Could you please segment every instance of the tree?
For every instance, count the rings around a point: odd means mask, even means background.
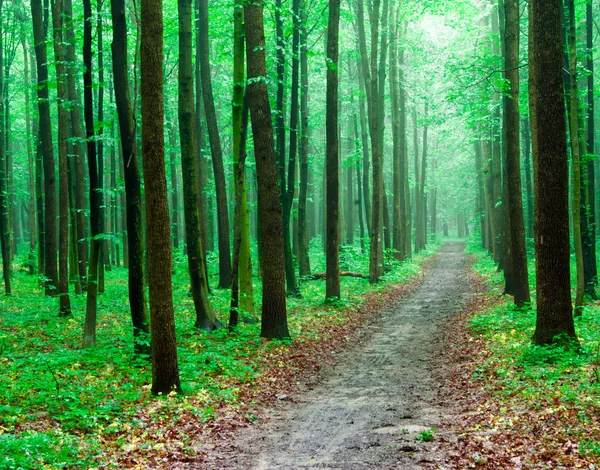
[[[327,266],[326,287],[326,299],[341,298],[340,285],[339,244],[339,141],[338,111],[339,40],[340,0],[329,0],[329,15],[327,35],[327,85],[326,148],[327,196],[327,232],[326,262]]]
[[[573,220],[573,235],[576,263],[576,284],[575,313],[579,316],[583,307],[585,287],[581,216],[581,198],[582,194],[581,179],[581,152],[579,122],[579,107],[578,86],[576,30],[575,19],[575,8],[573,0],[567,0],[568,16],[567,26],[568,36],[569,81],[564,85],[569,87],[568,98],[568,118],[570,134],[573,180],[572,216]]]
[[[230,229],[227,208],[227,198],[225,177],[221,144],[217,122],[212,86],[212,82],[209,55],[209,37],[208,0],[199,0],[199,19],[198,30],[200,67],[204,105],[212,157],[214,175],[215,179],[217,211],[219,258],[219,288],[229,288],[231,283]]]
[[[529,5],[529,47],[530,75],[529,79],[531,126],[534,153],[535,195],[535,242],[537,259],[536,268],[537,315],[534,342],[541,345],[554,343],[559,336],[576,339],[572,310],[570,287],[570,260],[568,214],[568,176],[564,90],[562,73],[561,0],[532,0]]]
[[[44,211],[44,237],[45,245],[44,249],[45,255],[44,265],[46,282],[45,287],[46,295],[55,295],[58,282],[58,277],[56,261],[57,244],[56,229],[56,184],[54,155],[53,151],[48,88],[48,65],[46,46],[46,36],[47,32],[42,19],[43,14],[41,0],[31,0],[31,7],[33,23],[34,42],[37,66],[38,88],[39,134],[43,162],[45,202]]]
[[[147,338],[149,331],[148,317],[145,297],[144,268],[144,251],[142,229],[141,190],[139,167],[136,151],[133,113],[130,96],[130,88],[127,73],[127,30],[124,0],[111,0],[111,8],[113,31],[112,53],[114,86],[119,125],[124,172],[126,212],[128,283],[129,300],[134,336],[134,352],[138,354],[149,354],[150,350]]]
[[[100,262],[100,241],[98,236],[101,228],[100,221],[100,211],[101,199],[100,192],[101,186],[98,173],[98,159],[94,121],[92,70],[92,17],[91,0],[84,0],[84,46],[83,50],[84,64],[84,114],[86,131],[89,178],[90,220],[91,236],[88,282],[88,288],[86,306],[86,316],[85,320],[83,346],[87,347],[95,345],[96,339],[97,309],[98,277],[98,266]]]
[[[519,0],[504,0],[505,16],[504,40],[505,46],[505,79],[509,85],[509,96],[504,98],[504,106],[506,130],[504,144],[506,148],[506,169],[508,202],[507,200],[509,222],[512,263],[514,302],[519,308],[530,301],[524,226],[522,193],[520,159],[520,121],[518,96],[519,92]]]
[[[59,196],[61,201],[59,213],[59,300],[60,304],[59,311],[59,316],[71,316],[71,310],[69,294],[68,275],[69,213],[68,194],[67,159],[67,88],[65,68],[65,56],[63,48],[64,23],[62,14],[63,8],[63,0],[53,0],[52,7],[55,59],[58,95],[57,105],[58,109],[58,144],[59,166]]]
[[[208,284],[206,275],[201,242],[198,207],[199,198],[197,150],[197,138],[195,124],[194,89],[192,62],[192,0],[178,0],[179,24],[179,83],[178,106],[182,169],[184,209],[188,264],[191,286],[191,290],[196,312],[196,320],[195,327],[210,331],[215,329],[218,324],[208,298]]]
[[[164,157],[164,112],[163,89],[163,21],[162,0],[141,0],[141,52],[142,144],[146,194],[146,221],[148,229],[148,272],[150,299],[152,364],[152,394],[169,394],[172,390],[181,393],[177,356],[172,290],[170,230]]]
[[[244,53],[245,39],[245,30],[243,22],[243,0],[236,0],[234,8],[234,57],[232,113],[233,141],[232,148],[233,152],[235,199],[234,211],[238,216],[234,222],[234,260],[233,277],[237,279],[242,309],[251,315],[255,313],[254,306],[252,276],[252,266],[250,254],[250,236],[245,167],[247,126],[248,118],[243,115],[249,111],[245,105],[245,57]],[[235,248],[236,242],[240,245]]]
[[[266,81],[266,69],[263,9],[263,0],[258,0],[252,3],[244,5],[244,15],[246,27],[246,53],[248,69],[247,76],[248,80],[246,90],[250,112],[254,139],[258,192],[258,207],[260,222],[260,239],[262,253],[269,253],[269,264],[263,267],[263,289],[261,337],[269,339],[281,339],[290,337],[288,330],[285,291],[282,215],[277,184],[277,167],[275,157],[275,147],[272,121]]]

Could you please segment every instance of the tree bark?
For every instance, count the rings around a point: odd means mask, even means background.
[[[98,265],[100,261],[100,242],[97,237],[100,232],[100,192],[101,188],[98,175],[98,159],[93,115],[94,111],[92,92],[92,49],[91,0],[84,0],[84,48],[83,52],[84,60],[84,108],[87,143],[87,150],[89,174],[90,224],[92,237],[90,251],[87,300],[86,305],[86,316],[84,330],[83,347],[94,346],[96,341],[97,306],[98,280]]]
[[[309,169],[308,154],[308,135],[309,131],[308,114],[308,52],[306,22],[307,22],[307,10],[306,0],[301,0],[300,13],[300,83],[301,90],[300,101],[300,123],[301,129],[300,133],[299,156],[299,189],[298,212],[299,256],[298,255],[299,267],[299,272],[300,276],[305,276],[310,274],[309,242],[308,217],[307,210],[308,188]]]
[[[561,0],[531,0],[529,4],[529,49],[530,71],[529,82],[531,122],[534,154],[535,211],[536,274],[537,310],[536,327],[533,339],[536,344],[549,344],[565,338],[576,339],[572,310],[570,290],[570,260],[568,214],[568,178],[566,132],[561,35]]]
[[[263,12],[263,0],[258,0],[244,6],[244,15],[246,27],[246,52],[248,68],[248,81],[247,90],[255,147],[258,193],[258,206],[261,236],[260,240],[262,253],[269,253],[269,263],[263,266],[263,292],[261,337],[269,339],[281,339],[290,337],[287,321],[285,290],[282,216],[277,184],[277,167],[275,157],[275,145],[266,78],[265,42]]]
[[[577,60],[576,27],[575,22],[575,8],[573,0],[566,0],[569,13],[568,22],[569,66],[570,75],[569,80],[570,91],[569,96],[569,110],[568,115],[569,119],[572,162],[573,190],[572,206],[573,222],[573,235],[576,263],[576,280],[575,315],[580,317],[583,306],[585,286],[581,218],[581,165],[579,118],[579,110]]]
[[[143,166],[145,178],[146,198],[146,221],[148,229],[148,268],[151,322],[152,370],[152,393],[156,395],[174,392],[181,393],[176,344],[174,314],[172,298],[172,277],[171,273],[172,257],[170,241],[169,219],[164,158],[164,123],[163,78],[163,23],[162,0],[141,0],[141,77]]]
[[[37,65],[38,89],[39,129],[43,161],[45,205],[44,210],[44,238],[45,244],[44,251],[45,258],[44,265],[46,281],[46,295],[56,296],[58,281],[58,276],[56,259],[57,249],[56,222],[56,181],[54,155],[53,151],[48,88],[48,65],[46,46],[46,30],[43,23],[41,0],[32,0],[31,5],[34,30],[34,40]],[[5,285],[9,267],[5,267]],[[4,152],[0,150],[0,156]],[[0,240],[5,238],[0,236]]]
[[[327,208],[326,273],[326,299],[339,299],[341,295],[340,285],[339,244],[339,128],[338,120],[339,116],[338,104],[339,40],[340,0],[329,0],[329,14],[327,36],[327,81],[326,104],[327,108],[326,115],[326,160],[327,182]]]
[[[58,132],[59,180],[59,197],[61,202],[59,212],[59,316],[63,317],[72,315],[71,310],[69,292],[68,261],[69,249],[69,208],[67,163],[67,86],[66,81],[65,58],[63,47],[64,39],[64,22],[62,18],[63,6],[62,0],[53,0],[52,5],[55,62],[57,82]]]
[[[209,39],[208,0],[199,0],[199,18],[198,29],[200,67],[204,105],[212,157],[214,175],[215,179],[218,229],[219,263],[219,288],[229,288],[231,284],[230,228],[227,207],[227,195],[221,143],[218,127],[213,94],[210,62],[209,57]]]
[[[197,140],[195,124],[194,87],[192,61],[192,0],[178,0],[179,36],[179,66],[178,79],[179,83],[178,104],[179,130],[181,152],[185,225],[188,263],[192,295],[196,313],[195,327],[208,331],[216,329],[219,325],[208,299],[207,280],[201,242],[198,207],[199,193],[198,181]]]
[[[121,150],[123,161],[125,189],[126,223],[126,235],[124,257],[128,271],[129,302],[130,306],[134,338],[134,353],[139,354],[148,354],[150,350],[147,336],[149,332],[148,316],[145,298],[144,248],[143,244],[141,190],[139,166],[136,152],[135,135],[136,135],[130,96],[130,89],[127,72],[127,30],[124,0],[111,0],[111,6],[113,33],[112,53],[114,86],[121,141]]]
[[[505,80],[510,83],[509,96],[504,98],[506,134],[505,148],[506,146],[507,200],[510,233],[511,255],[514,301],[519,308],[530,301],[523,209],[520,160],[520,135],[519,92],[519,5],[518,0],[504,0],[505,16]]]
[[[250,253],[250,240],[249,217],[247,199],[245,164],[246,153],[247,115],[244,122],[244,112],[248,113],[244,106],[245,98],[245,88],[244,84],[245,72],[245,58],[244,54],[245,38],[245,30],[243,22],[243,0],[236,0],[234,11],[234,84],[232,104],[233,150],[235,201],[235,210],[238,215],[234,222],[234,233],[240,233],[234,237],[234,243],[240,243],[233,255],[237,257],[237,267],[234,265],[233,276],[238,285],[239,294],[238,302],[244,311],[253,316],[255,312],[253,295],[252,274],[252,267]]]

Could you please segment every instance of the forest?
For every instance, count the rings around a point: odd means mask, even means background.
[[[220,0],[0,0],[0,241],[2,265],[0,308],[0,469],[97,468],[458,468],[593,468],[600,463],[600,302],[597,261],[600,173],[595,70],[599,7],[590,0]]]

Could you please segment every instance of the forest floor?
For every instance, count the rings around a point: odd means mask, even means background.
[[[431,264],[421,284],[407,295],[382,308],[377,321],[371,325],[360,343],[342,354],[335,366],[325,368],[318,377],[302,385],[297,393],[282,396],[272,408],[268,409],[263,424],[246,428],[234,435],[233,446],[230,441],[217,447],[206,463],[209,468],[256,469],[290,469],[313,468],[346,469],[425,468],[442,465],[447,461],[446,453],[439,450],[441,443],[457,439],[451,427],[439,429],[443,421],[452,420],[450,408],[446,407],[441,392],[444,380],[449,374],[449,364],[440,358],[448,338],[444,333],[451,318],[462,311],[474,294],[471,280],[464,243],[454,242],[445,245]]]

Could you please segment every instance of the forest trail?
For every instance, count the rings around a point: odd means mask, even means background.
[[[440,432],[436,432],[434,442],[425,442],[415,439],[421,432],[438,427],[448,412],[438,403],[440,385],[436,378],[445,371],[439,361],[444,327],[453,314],[462,310],[470,295],[464,242],[447,243],[440,251],[419,287],[381,312],[381,318],[372,326],[359,345],[343,354],[336,366],[325,372],[323,382],[290,401],[283,401],[271,410],[266,424],[242,430],[238,438],[238,448],[235,453],[220,456],[222,468],[243,469],[342,469],[346,470],[399,468],[406,469],[426,468],[444,457],[436,452]]]

